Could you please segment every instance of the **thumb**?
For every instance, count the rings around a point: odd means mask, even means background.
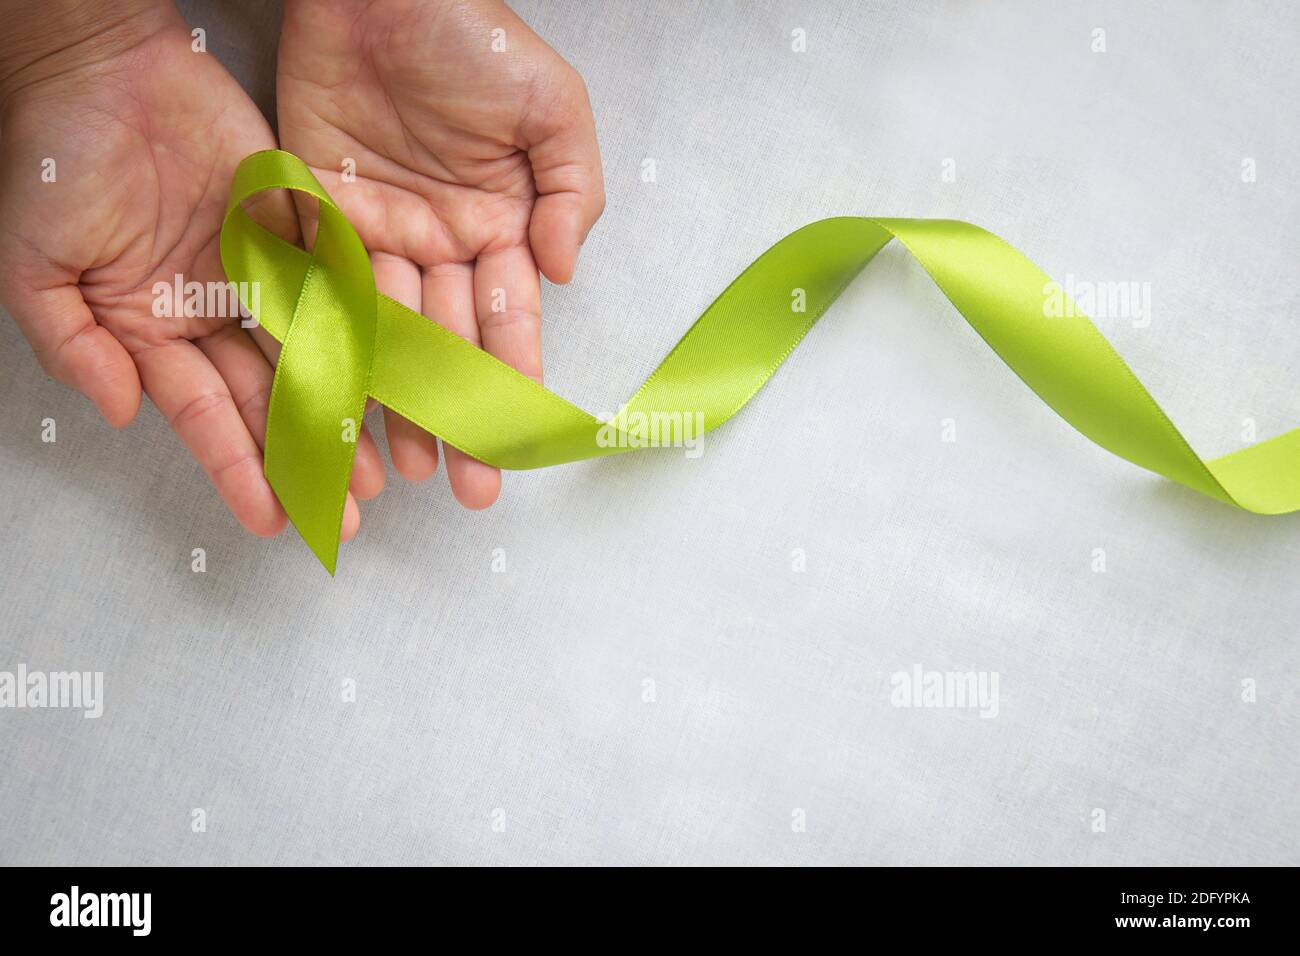
[[[538,195],[532,213],[528,235],[534,258],[542,273],[552,282],[565,283],[572,278],[580,246],[605,207],[603,176],[592,114],[585,87],[577,74],[570,71],[570,77],[557,91],[557,98],[542,111],[547,118],[539,126],[540,137],[529,146],[528,154]]]

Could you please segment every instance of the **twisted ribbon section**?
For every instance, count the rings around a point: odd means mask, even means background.
[[[281,150],[248,156],[237,169],[221,237],[222,262],[232,283],[259,283],[258,323],[283,344],[268,413],[265,473],[301,536],[332,575],[335,571],[342,514],[360,424],[368,395],[476,458],[505,469],[537,468],[645,447],[644,422],[658,415],[691,415],[708,432],[728,420],[757,392],[857,273],[893,238],[902,243],[981,337],[1036,394],[1083,435],[1120,457],[1219,500],[1262,515],[1300,511],[1300,428],[1208,462],[1200,458],[1100,332],[1076,307],[1048,312],[1043,306],[1050,279],[1008,243],[975,225],[952,220],[839,217],[811,223],[783,238],[754,261],[706,310],[617,415],[607,424],[417,313],[376,292],[369,260],[360,238],[302,161]],[[279,188],[298,190],[320,201],[319,231],[310,253],[259,227],[240,204],[258,192]]]

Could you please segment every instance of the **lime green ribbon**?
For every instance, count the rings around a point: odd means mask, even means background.
[[[245,158],[236,171],[221,237],[222,263],[232,283],[258,283],[256,320],[282,344],[269,405],[265,452],[266,476],[305,542],[333,575],[356,438],[369,396],[481,461],[506,469],[537,468],[645,447],[647,422],[702,421],[704,432],[719,426],[747,404],[858,272],[893,238],[902,243],[981,337],[1037,395],[1087,438],[1129,461],[1226,503],[1257,513],[1278,514],[1300,510],[1300,428],[1210,461],[1202,460],[1095,326],[1075,308],[1047,309],[1044,301],[1060,288],[1012,246],[978,226],[952,220],[840,217],[814,222],[781,239],[744,270],[698,319],[624,407],[607,423],[580,409],[421,315],[377,293],[367,252],[353,228],[303,162],[285,151],[264,151]],[[300,191],[320,201],[319,231],[309,253],[256,224],[240,204],[261,191],[280,188]]]

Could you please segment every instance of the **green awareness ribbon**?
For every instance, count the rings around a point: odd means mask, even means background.
[[[230,282],[258,284],[257,322],[282,344],[269,406],[265,450],[265,474],[300,535],[332,575],[336,566],[342,515],[359,428],[369,396],[479,460],[504,469],[531,469],[627,451],[645,444],[636,423],[655,415],[703,415],[704,432],[718,427],[746,405],[849,283],[892,238],[902,243],[979,335],[1038,396],[1084,436],[1124,459],[1225,503],[1264,515],[1300,511],[1300,428],[1207,462],[1199,457],[1107,340],[1077,308],[1044,309],[1051,280],[1010,244],[973,224],[953,220],[839,217],[813,222],[782,238],[745,269],[696,321],[625,406],[608,423],[594,417],[427,318],[377,293],[367,252],[355,231],[301,159],[276,149],[247,156],[236,171],[221,235],[221,259]],[[310,253],[258,226],[240,204],[261,191],[282,188],[299,191],[319,200],[319,231]],[[799,289],[804,293],[803,310],[792,307]]]

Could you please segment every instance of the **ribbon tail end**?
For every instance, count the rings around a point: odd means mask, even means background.
[[[337,540],[331,549],[318,548],[313,546],[312,551],[332,579],[335,576],[337,564],[338,545]]]

